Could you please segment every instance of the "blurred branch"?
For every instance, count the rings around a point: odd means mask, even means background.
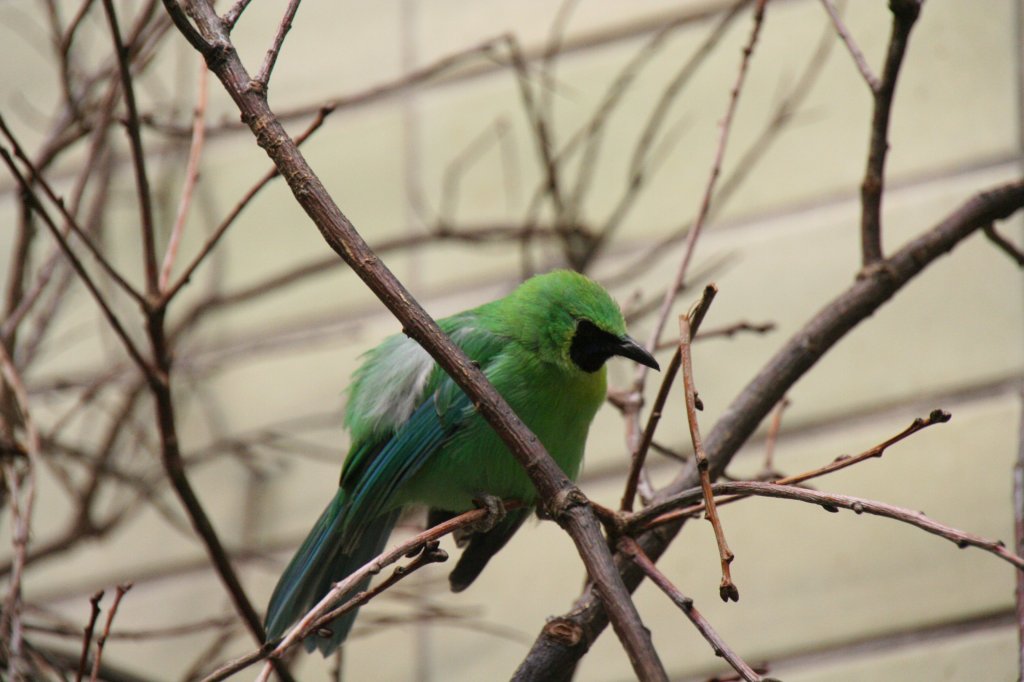
[[[96,653],[94,657],[89,682],[97,682],[101,669],[101,663],[104,647],[109,636],[114,618],[124,594],[132,587],[132,583],[125,583],[117,586],[115,596],[112,604],[108,613],[103,632],[97,640],[96,647]]]
[[[120,76],[124,102],[127,109],[128,118],[126,127],[129,139],[140,213],[147,294],[154,296],[158,294],[158,269],[156,257],[155,234],[152,200],[146,166],[146,159],[142,144],[141,131],[131,71],[129,51],[124,44],[112,0],[102,0],[115,50],[116,61]]]
[[[104,590],[99,590],[92,595],[89,600],[90,606],[90,616],[84,629],[81,653],[75,677],[75,682],[81,682],[85,674],[88,663],[88,657],[92,642],[94,630],[101,611],[99,605],[104,595]]]
[[[1013,468],[1013,496],[1014,548],[1017,554],[1024,556],[1024,385],[1022,385],[1018,397],[1021,409],[1018,433],[1017,455],[1015,464]],[[1016,571],[1015,576],[1015,610],[1018,645],[1018,670],[1020,675],[1024,676],[1024,571]]]
[[[193,116],[193,131],[185,177],[176,217],[169,238],[160,272],[158,289],[165,297],[181,240],[192,202],[194,190],[199,176],[199,167],[205,140],[205,114],[207,106],[207,77],[208,71],[204,61],[199,59],[199,81],[197,99]]]
[[[855,64],[871,91],[876,94],[881,88],[881,84],[869,66],[864,55],[850,34],[838,11],[830,0],[820,0],[834,25],[838,35],[847,48]]]
[[[982,229],[988,239],[1008,255],[1016,262],[1018,266],[1024,266],[1024,251],[1019,248],[1010,241],[1004,237],[995,229],[993,225],[989,225]]]
[[[22,582],[36,496],[37,477],[41,461],[41,450],[39,434],[30,412],[28,394],[22,379],[12,359],[4,346],[0,343],[0,373],[14,397],[26,436],[25,442],[20,448],[26,456],[20,467],[13,454],[6,454],[1,458],[4,483],[8,489],[11,514],[11,541],[13,556],[10,582],[0,618],[0,646],[8,657],[8,676],[10,680],[20,679],[25,671],[23,645],[23,632],[22,613],[23,607]],[[12,426],[10,436],[14,437]]]

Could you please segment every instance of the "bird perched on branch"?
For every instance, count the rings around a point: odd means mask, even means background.
[[[453,592],[465,589],[526,520],[538,496],[528,475],[462,391],[415,340],[396,334],[369,352],[354,374],[344,420],[353,441],[341,472],[340,487],[282,575],[270,600],[265,622],[269,640],[276,639],[344,578],[380,553],[403,507],[426,504],[432,524],[498,499],[521,501],[523,505],[496,517],[491,527],[473,533],[449,579]],[[627,335],[621,310],[602,287],[580,274],[561,270],[531,278],[505,297],[439,321],[440,328],[475,362],[571,480],[579,474],[588,429],[606,394],[605,362],[612,356],[622,356],[658,370],[658,364],[649,352]],[[329,630],[306,639],[306,649],[331,653],[343,642],[357,614],[354,610],[330,623]],[[365,581],[342,600],[366,587]]]

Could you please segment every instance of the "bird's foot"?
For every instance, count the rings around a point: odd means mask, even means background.
[[[469,542],[473,535],[480,533],[486,533],[490,531],[506,517],[507,513],[503,500],[499,497],[484,493],[481,493],[472,499],[478,508],[486,510],[486,515],[469,525],[455,531],[454,536],[457,546],[461,548]]]

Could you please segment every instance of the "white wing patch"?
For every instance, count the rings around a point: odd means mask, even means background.
[[[396,336],[386,342],[380,349],[380,355],[372,372],[368,372],[360,387],[358,398],[360,411],[374,426],[374,430],[395,428],[406,421],[423,399],[423,391],[434,366],[434,361],[418,343],[408,337]]]

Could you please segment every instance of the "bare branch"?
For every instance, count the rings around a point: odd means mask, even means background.
[[[713,484],[712,489],[715,495],[747,495],[795,500],[819,506],[830,512],[836,512],[841,508],[849,509],[858,514],[865,513],[894,519],[949,540],[961,548],[972,546],[984,550],[1024,571],[1024,557],[1008,550],[1003,542],[986,538],[954,528],[930,519],[921,512],[858,497],[817,491],[806,488],[767,482],[744,481]],[[698,488],[672,497],[673,502],[682,505],[700,499],[704,493]]]
[[[657,567],[632,538],[622,538],[619,542],[619,548],[622,553],[631,558],[643,571],[673,602],[693,624],[711,646],[716,656],[723,657],[743,680],[754,682],[767,681],[739,657],[696,608],[692,599],[683,594]]]
[[[288,6],[280,23],[274,40],[267,52],[260,68],[250,86],[258,91],[265,97],[269,86],[269,80],[285,38],[291,28],[301,0],[289,0]]]
[[[1024,555],[1024,386],[1018,397],[1021,404],[1021,411],[1018,438],[1018,449],[1016,461],[1013,470],[1013,508],[1014,530],[1014,548],[1018,555]],[[1024,571],[1018,571],[1015,575],[1015,607],[1016,623],[1018,634],[1018,667],[1020,674],[1024,676]]]
[[[1024,266],[1024,251],[996,231],[993,225],[988,225],[983,230],[987,238],[1008,255],[1020,266]]]
[[[97,640],[97,648],[90,677],[90,682],[96,682],[99,677],[101,669],[101,661],[104,648],[106,641],[110,634],[113,621],[122,598],[127,591],[132,587],[132,583],[125,583],[117,586],[114,600],[109,610],[103,632]]]
[[[234,223],[244,209],[263,188],[273,179],[279,176],[277,168],[273,167],[265,173],[263,177],[257,181],[220,223],[174,285],[163,294],[162,301],[164,305],[174,298],[183,286],[188,283],[196,270],[219,242],[226,232]],[[295,141],[296,145],[300,145],[321,127],[327,116],[335,110],[330,107],[323,107],[303,133],[296,137]]]
[[[128,116],[126,127],[128,133],[139,204],[147,293],[154,296],[158,294],[158,271],[155,242],[155,228],[152,204],[152,200],[146,168],[146,159],[142,143],[140,126],[130,65],[130,54],[122,40],[121,33],[112,0],[102,0],[115,50],[115,54]]]
[[[41,449],[39,433],[31,415],[27,390],[12,359],[4,346],[0,343],[0,372],[11,391],[21,414],[21,420],[27,436],[23,449],[27,455],[24,473],[19,472],[13,458],[5,457],[2,468],[5,482],[8,487],[11,512],[11,542],[13,555],[11,576],[8,593],[0,619],[0,640],[5,642],[5,652],[8,657],[8,676],[12,680],[21,678],[23,658],[22,580],[36,497],[36,479],[41,463]]]
[[[11,146],[15,156],[25,165],[29,174],[26,183],[38,183],[47,197],[56,207],[65,221],[66,230],[61,233],[66,235],[68,231],[73,232],[115,284],[138,303],[143,304],[144,298],[113,266],[74,217],[62,198],[56,193],[25,153],[20,143],[6,124],[4,117],[0,114],[0,130]],[[37,198],[34,203],[42,210],[42,202]]]
[[[677,293],[684,283],[696,247],[697,241],[709,212],[717,181],[720,174],[731,127],[750,62],[763,23],[766,0],[758,0],[755,6],[750,36],[742,51],[742,58],[737,76],[730,93],[730,97],[726,112],[720,124],[720,134],[709,177],[697,215],[689,231],[683,255],[673,280],[665,294],[655,327],[647,344],[648,348],[654,348],[657,344],[668,318],[672,303]],[[646,368],[638,366],[637,375],[639,382],[646,374]]]
[[[827,465],[798,474],[768,481],[780,485],[794,485],[838,471],[872,458],[880,458],[889,447],[928,427],[947,422],[951,419],[951,415],[943,410],[936,409],[931,412],[927,418],[917,418],[905,429],[882,442],[854,456],[843,455],[836,458]],[[706,504],[702,503],[663,514],[659,511],[659,505],[651,505],[630,516],[624,525],[628,528],[648,528],[663,524],[668,521],[696,515],[704,510]],[[742,496],[718,497],[715,503],[720,506],[742,499]],[[781,401],[775,412],[776,416],[780,415],[785,401]]]
[[[895,87],[907,46],[910,32],[920,12],[922,0],[891,0],[889,5],[893,15],[892,31],[881,81],[877,88],[873,88],[874,104],[866,171],[861,186],[862,215],[861,224],[862,265],[866,268],[880,262],[883,257],[882,241],[881,208],[885,162],[889,147],[888,130]]]
[[[739,601],[739,592],[731,578],[730,566],[735,557],[727,543],[711,490],[708,460],[703,447],[697,418],[698,400],[694,381],[690,350],[691,330],[689,320],[684,316],[679,316],[681,369],[684,385],[684,396],[687,420],[693,446],[696,465],[698,471],[706,509],[706,516],[712,525],[719,550],[722,576],[719,592],[723,601]]]
[[[158,284],[158,290],[163,293],[167,289],[191,205],[194,191],[199,175],[199,166],[205,139],[205,117],[208,90],[207,83],[208,70],[204,61],[200,58],[197,101],[194,112],[193,133],[186,170],[177,213],[165,253]]]
[[[94,629],[100,613],[99,604],[104,594],[103,590],[99,590],[92,595],[89,600],[91,609],[90,616],[84,631],[82,639],[82,649],[78,667],[76,673],[75,682],[81,682],[85,674],[88,660],[88,656],[91,646]]]
[[[873,93],[877,93],[882,86],[872,71],[859,47],[853,39],[833,3],[829,0],[821,0],[824,7],[836,29],[838,35],[849,51],[857,68]]]
[[[44,208],[34,191],[29,181],[23,176],[6,149],[0,147],[0,156],[16,179],[25,194],[26,199],[41,217],[59,244],[75,270],[101,309],[104,316],[134,362],[144,373],[148,371],[148,364],[97,286],[69,245],[61,232]]]
[[[627,478],[620,509],[627,512],[633,509],[639,478],[645,462],[647,452],[653,441],[654,434],[661,418],[668,395],[681,363],[681,349],[677,343],[675,353],[665,371],[663,380],[637,448],[631,456],[631,463]],[[718,290],[714,283],[705,287],[701,298],[695,305],[691,314],[690,328],[696,334]]]
[[[248,6],[251,0],[236,0],[235,4],[230,9],[223,17],[224,24],[230,31],[234,27],[241,15]]]

